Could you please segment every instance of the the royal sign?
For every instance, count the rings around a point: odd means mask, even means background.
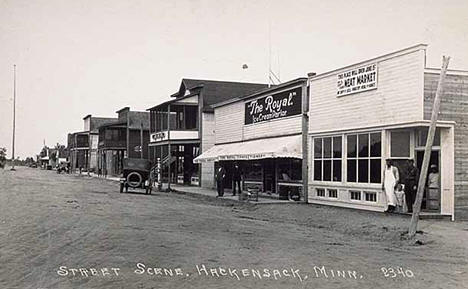
[[[302,98],[301,96],[302,88],[298,87],[290,90],[249,101],[245,102],[245,124],[253,124],[257,123],[301,114],[302,104]]]
[[[337,75],[337,96],[342,96],[350,94],[357,93],[377,88],[377,65],[378,64],[374,63],[349,70],[344,72]]]

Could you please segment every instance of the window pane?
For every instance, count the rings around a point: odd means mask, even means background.
[[[347,136],[347,156],[350,157],[356,157],[356,153],[357,137],[356,135],[351,135]]]
[[[333,140],[333,158],[341,158],[342,154],[342,147],[341,142],[342,138],[340,137],[334,137]]]
[[[370,156],[373,157],[380,157],[381,155],[381,133],[373,133],[371,134],[370,135]]]
[[[359,160],[358,163],[358,182],[365,183],[369,182],[368,181],[368,175],[369,173],[368,168],[369,160],[367,159],[363,159],[365,160]]]
[[[356,160],[348,160],[347,163],[347,181],[350,182],[356,182]]]
[[[331,181],[331,161],[329,160],[324,160],[323,163],[323,181]]]
[[[322,158],[322,138],[314,138],[314,158]]]
[[[410,134],[407,130],[402,132],[391,132],[391,156],[394,157],[409,157],[410,155]]]
[[[427,138],[428,130],[428,128],[423,128],[418,131],[418,141],[417,145],[420,146],[425,146]],[[440,129],[437,128],[436,131],[434,138],[433,146],[440,146]]]
[[[319,181],[321,180],[322,168],[322,161],[320,160],[315,160],[314,163],[314,180],[318,180]]]
[[[359,135],[358,144],[358,156],[361,157],[368,157],[369,155],[368,151],[369,135],[367,134],[361,134]]]
[[[291,179],[294,180],[302,180],[302,160],[294,159],[292,159],[291,162]]]
[[[332,151],[331,144],[331,138],[329,137],[323,139],[323,157],[326,158],[331,158],[331,149]]]
[[[370,162],[370,182],[373,183],[381,183],[381,160],[379,159],[372,159]]]
[[[341,181],[341,160],[334,160],[333,163],[333,181]]]

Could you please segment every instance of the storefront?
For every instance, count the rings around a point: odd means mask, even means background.
[[[242,187],[244,191],[255,187],[262,192],[284,200],[296,195],[303,202],[305,194],[302,179],[303,169],[303,152],[302,148],[303,138],[303,118],[304,100],[306,93],[307,79],[302,78],[213,106],[215,117],[215,145],[195,159],[194,163],[215,162],[215,171],[222,165],[226,170],[225,189],[233,190],[233,168],[236,163],[239,167],[242,175]]]
[[[383,172],[386,159],[391,159],[398,168],[401,182],[404,183],[408,171],[407,160],[414,159],[417,166],[421,168],[432,106],[431,100],[435,92],[436,85],[428,85],[428,71],[425,67],[425,45],[419,45],[332,71],[310,77],[309,146],[310,151],[309,162],[309,202],[314,203],[378,211],[384,211],[386,199],[382,189]],[[455,217],[455,176],[454,156],[457,150],[455,139],[457,123],[450,118],[450,93],[442,103],[441,113],[437,125],[437,131],[432,149],[430,164],[439,174],[439,187],[431,193],[424,193],[423,210]]]

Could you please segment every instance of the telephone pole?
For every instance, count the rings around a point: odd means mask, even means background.
[[[15,171],[15,136],[16,116],[16,107],[15,109],[16,103],[16,63],[14,66],[14,78],[13,97],[13,125],[12,144],[12,165],[11,170],[14,171]]]

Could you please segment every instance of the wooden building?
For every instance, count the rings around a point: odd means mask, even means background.
[[[412,47],[324,73],[310,76],[309,147],[309,167],[311,168],[309,178],[309,201],[313,203],[380,211],[384,210],[385,198],[381,188],[385,159],[391,158],[399,169],[401,178],[405,177],[407,159],[414,159],[419,167],[421,166],[432,106],[440,70],[426,68],[426,45],[417,45]],[[441,112],[437,124],[437,131],[430,162],[439,169],[440,179],[439,195],[430,205],[428,195],[424,198],[423,209],[457,218],[466,218],[468,207],[467,139],[468,73],[460,71],[448,71],[447,84],[442,100]]]
[[[172,99],[148,109],[150,113],[150,141],[149,148],[151,161],[155,163],[159,158],[162,164],[163,179],[166,183],[169,178],[171,183],[176,183],[190,185],[197,185],[210,188],[214,187],[214,162],[207,162],[200,164],[193,164],[194,158],[214,145],[215,134],[214,113],[211,105],[267,87],[265,84],[247,83],[190,79],[182,79],[178,92],[171,95]]]
[[[242,186],[244,190],[254,187],[267,194],[287,199],[292,194],[300,195],[304,201],[302,174],[302,165],[303,153],[302,148],[303,110],[306,104],[307,78],[301,78],[280,85],[265,89],[214,105],[215,145],[195,159],[195,163],[215,162],[216,168],[221,165],[227,170],[224,187],[228,189],[232,189],[232,171],[234,164],[238,164],[243,175]],[[209,177],[214,178],[214,174]]]
[[[92,115],[88,115],[83,118],[84,124],[84,130],[79,132],[68,134],[68,143],[67,145],[70,165],[72,170],[75,170],[81,168],[86,171],[97,171],[98,165],[97,157],[98,141],[98,127],[102,125],[116,121],[116,118],[98,117],[93,117]]]
[[[98,152],[98,173],[105,175],[119,175],[122,171],[123,159],[128,157],[133,158],[141,158],[148,159],[149,127],[149,112],[131,111],[128,106],[116,112],[118,116],[116,120],[110,123],[103,125],[98,128],[99,135]]]

